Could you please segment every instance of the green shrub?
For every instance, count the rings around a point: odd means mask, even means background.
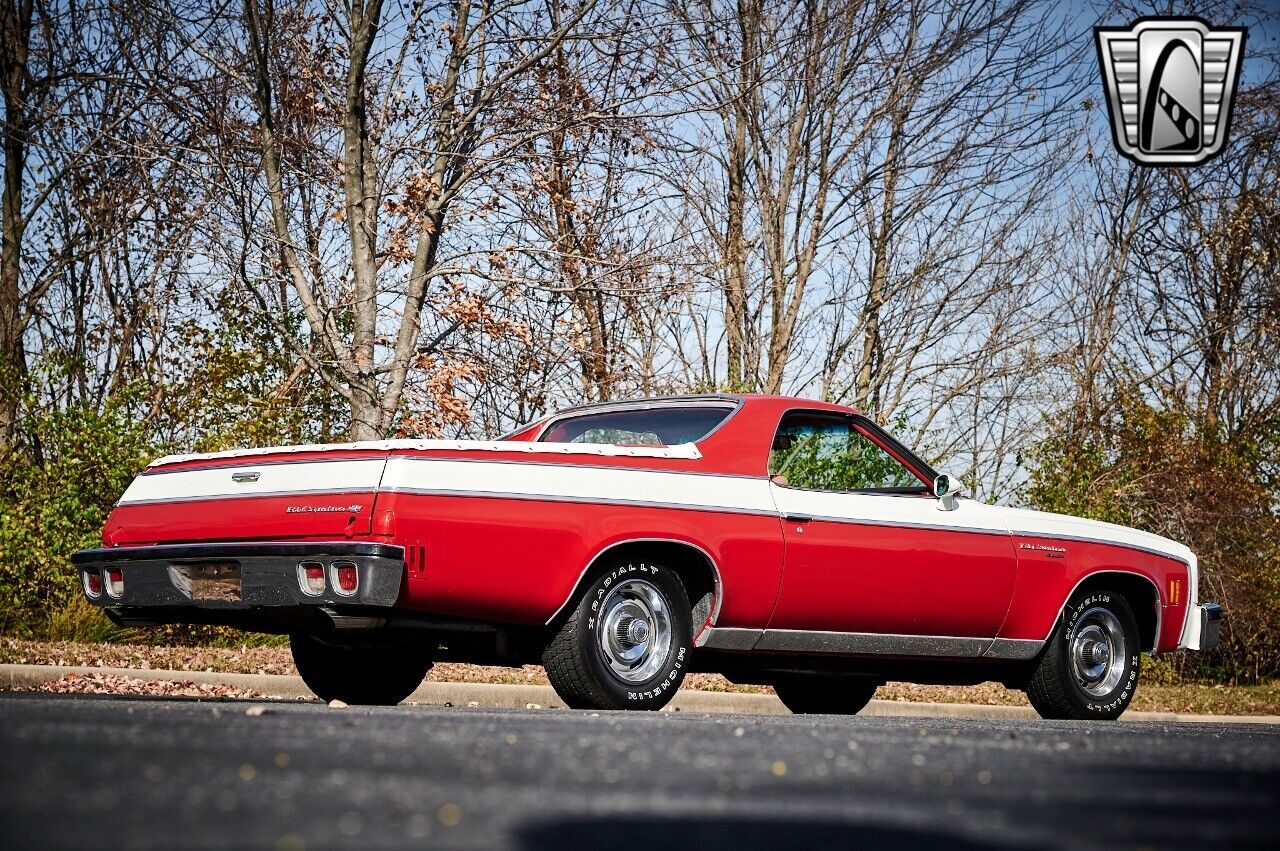
[[[72,629],[108,634],[108,624],[100,613],[67,612],[66,605],[79,594],[78,578],[68,559],[75,550],[99,545],[101,528],[110,509],[132,479],[157,452],[146,437],[145,429],[128,414],[129,395],[122,395],[100,412],[82,405],[65,410],[28,413],[23,422],[24,445],[0,463],[0,630],[39,637],[47,633],[51,625],[86,622]]]
[[[1026,494],[1030,502],[1038,508],[1136,527],[1183,542],[1198,555],[1201,600],[1221,602],[1226,617],[1219,649],[1209,653],[1179,654],[1169,659],[1169,666],[1181,675],[1233,683],[1254,683],[1280,675],[1280,522],[1273,496],[1275,446],[1263,440],[1223,434],[1173,405],[1161,410],[1136,394],[1118,399],[1110,415],[1089,428],[1062,432],[1039,446]]]

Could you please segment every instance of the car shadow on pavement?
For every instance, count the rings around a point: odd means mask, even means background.
[[[988,843],[945,832],[827,819],[776,819],[736,818],[724,817],[662,818],[658,817],[626,818],[573,819],[522,826],[515,831],[515,846],[530,851],[572,848],[664,848],[674,846],[732,851],[761,848],[836,848],[865,847],[881,849],[914,849],[937,847],[967,851],[992,848],[1011,849],[1022,847],[1008,842]]]

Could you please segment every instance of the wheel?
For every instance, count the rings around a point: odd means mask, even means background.
[[[427,654],[419,648],[404,644],[393,645],[332,643],[308,634],[295,634],[290,637],[291,652],[297,669],[305,684],[324,701],[340,700],[351,705],[396,705],[413,693],[432,666]]]
[[[1136,623],[1129,605],[1121,595],[1105,590],[1081,592],[1073,597],[1041,656],[1025,690],[1032,705],[1044,719],[1115,719],[1126,709],[1134,694],[1140,667],[1140,646]]]
[[[835,714],[852,715],[857,713],[869,703],[880,683],[870,679],[814,675],[794,675],[781,678],[774,683],[775,692],[784,705],[794,714]]]
[[[666,704],[678,689],[686,671],[691,641],[691,611],[684,585],[669,567],[638,560],[617,562],[591,580],[568,616],[546,648],[542,659],[548,676],[557,693],[570,708],[657,710]]]

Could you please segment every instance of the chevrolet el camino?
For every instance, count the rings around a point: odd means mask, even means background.
[[[658,709],[670,700],[688,671],[717,671],[735,682],[771,685],[791,711],[856,714],[886,680],[949,684],[995,681],[1023,690],[1043,717],[1114,719],[1133,699],[1142,651],[1206,650],[1216,644],[1222,611],[1197,599],[1197,557],[1176,541],[1126,527],[978,502],[867,418],[847,407],[787,397],[710,395],[653,399],[584,407],[555,414],[496,441],[403,440],[270,448],[161,458],[134,480],[108,518],[100,547],[73,556],[87,598],[120,624],[206,623],[289,635],[297,669],[318,697],[365,704],[395,704],[410,695],[437,660],[506,665],[541,663],[567,706],[597,709]]]

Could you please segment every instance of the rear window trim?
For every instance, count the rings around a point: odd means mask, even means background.
[[[548,431],[559,423],[581,417],[607,413],[622,413],[673,408],[705,408],[728,409],[729,413],[715,426],[699,439],[690,443],[696,447],[713,436],[733,419],[743,407],[744,401],[741,397],[709,397],[672,400],[640,400],[587,406],[560,412],[548,418],[530,441],[535,443],[544,442],[544,438]]]

